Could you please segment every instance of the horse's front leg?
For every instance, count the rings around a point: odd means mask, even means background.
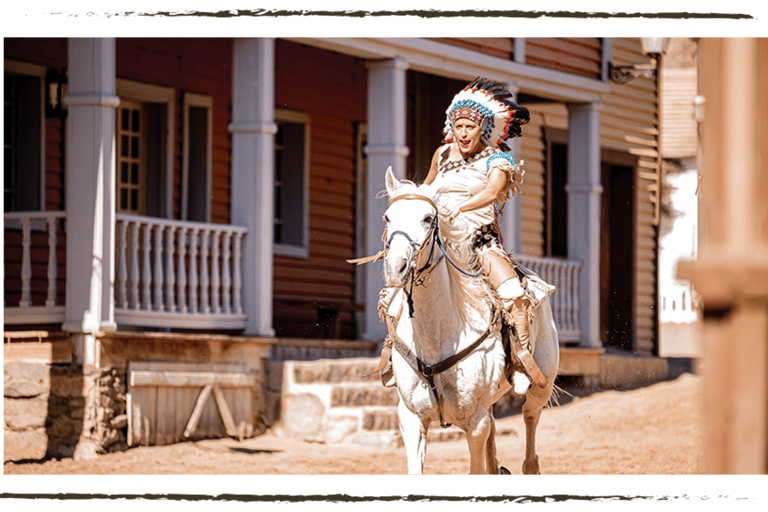
[[[409,474],[422,474],[425,461],[426,451],[426,443],[428,427],[421,419],[418,415],[409,410],[401,398],[398,405],[398,416],[401,435],[406,449],[407,469]]]
[[[473,417],[466,432],[467,440],[470,453],[470,474],[485,474],[488,469],[493,473],[498,473],[497,464],[495,456],[495,440],[494,438],[492,450],[488,443],[491,435],[495,435],[495,428],[493,416],[488,411],[484,411]],[[490,456],[494,457],[492,461],[488,458]]]

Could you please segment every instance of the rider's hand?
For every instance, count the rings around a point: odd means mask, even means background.
[[[457,206],[449,211],[447,218],[449,222],[453,222],[458,216],[461,212]]]

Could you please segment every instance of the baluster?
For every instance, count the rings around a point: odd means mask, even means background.
[[[210,311],[209,294],[208,285],[209,287],[208,261],[208,250],[209,230],[202,230],[200,234],[200,290],[201,312],[207,315]]]
[[[21,218],[22,228],[22,249],[23,247],[21,274],[22,280],[21,298],[19,304],[22,308],[31,306],[31,256],[30,252],[31,240],[31,219],[27,217]]]
[[[579,307],[578,294],[580,266],[574,265],[571,277],[572,311],[572,324],[575,330],[580,331],[579,316]]]
[[[56,253],[57,235],[57,218],[53,217],[49,217],[47,220],[49,239],[48,277],[48,289],[46,303],[46,307],[53,307],[56,305],[57,279],[57,257]]]
[[[222,233],[222,248],[223,252],[222,259],[222,309],[223,313],[228,314],[231,312],[231,275],[230,264],[231,252],[230,248],[231,240],[231,232],[227,231]]]
[[[189,242],[189,264],[190,268],[189,273],[189,309],[191,313],[195,314],[199,312],[198,299],[198,272],[197,259],[199,243],[198,240],[198,228],[192,228],[190,233]]]
[[[174,312],[176,309],[175,298],[175,286],[176,282],[175,271],[173,262],[175,249],[174,242],[175,237],[174,228],[171,226],[167,226],[166,243],[166,257],[165,280],[165,284],[166,292],[165,296],[166,302],[166,309],[170,312]]]
[[[221,309],[220,304],[220,273],[219,260],[220,250],[219,246],[220,238],[220,231],[212,231],[211,234],[211,290],[211,309],[216,314],[220,313]]]
[[[136,222],[131,222],[131,245],[130,249],[131,253],[130,295],[130,304],[133,309],[138,311],[140,309],[139,290],[140,275],[139,270],[139,235],[140,225]]]
[[[118,294],[117,303],[117,308],[126,309],[128,299],[126,286],[128,278],[126,257],[127,259],[127,223],[123,221],[119,220],[117,222],[119,227],[118,232],[118,256],[119,260],[118,271],[118,285],[117,290]]]
[[[187,280],[186,275],[185,260],[186,250],[185,239],[187,228],[181,227],[177,232],[178,273],[177,286],[177,302],[176,307],[178,312],[187,313],[186,296],[186,288]]]
[[[235,314],[242,314],[243,309],[242,305],[241,296],[242,281],[241,274],[241,240],[242,234],[239,232],[235,232],[234,236],[233,255],[234,260],[233,263],[233,308]]]
[[[163,243],[162,239],[163,235],[163,229],[161,225],[156,225],[153,227],[155,235],[154,274],[154,309],[158,311],[164,311],[163,286],[163,274],[162,263]]]
[[[148,311],[152,311],[151,290],[151,278],[152,280],[150,263],[151,237],[151,226],[148,224],[143,224],[143,255],[142,278],[142,309]]]

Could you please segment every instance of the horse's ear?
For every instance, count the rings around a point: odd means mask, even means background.
[[[389,166],[386,172],[385,180],[387,192],[389,197],[393,197],[399,187],[399,182],[394,175],[393,171],[391,166]]]

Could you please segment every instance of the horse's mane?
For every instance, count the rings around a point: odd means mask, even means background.
[[[445,218],[449,210],[441,203],[438,190],[430,185],[419,185],[407,180],[400,180],[400,186],[394,197],[408,193],[416,193],[431,198],[438,205],[439,226],[446,254],[461,270],[457,269],[449,261],[444,261],[447,271],[453,302],[456,306],[459,319],[463,324],[475,324],[476,329],[486,328],[489,318],[494,325],[498,320],[501,313],[498,295],[483,274],[475,277],[464,274],[462,270],[471,274],[477,273],[480,268],[476,251],[471,246],[471,241],[466,232],[466,226],[462,226],[461,221],[449,223]],[[486,314],[478,316],[478,312]]]

